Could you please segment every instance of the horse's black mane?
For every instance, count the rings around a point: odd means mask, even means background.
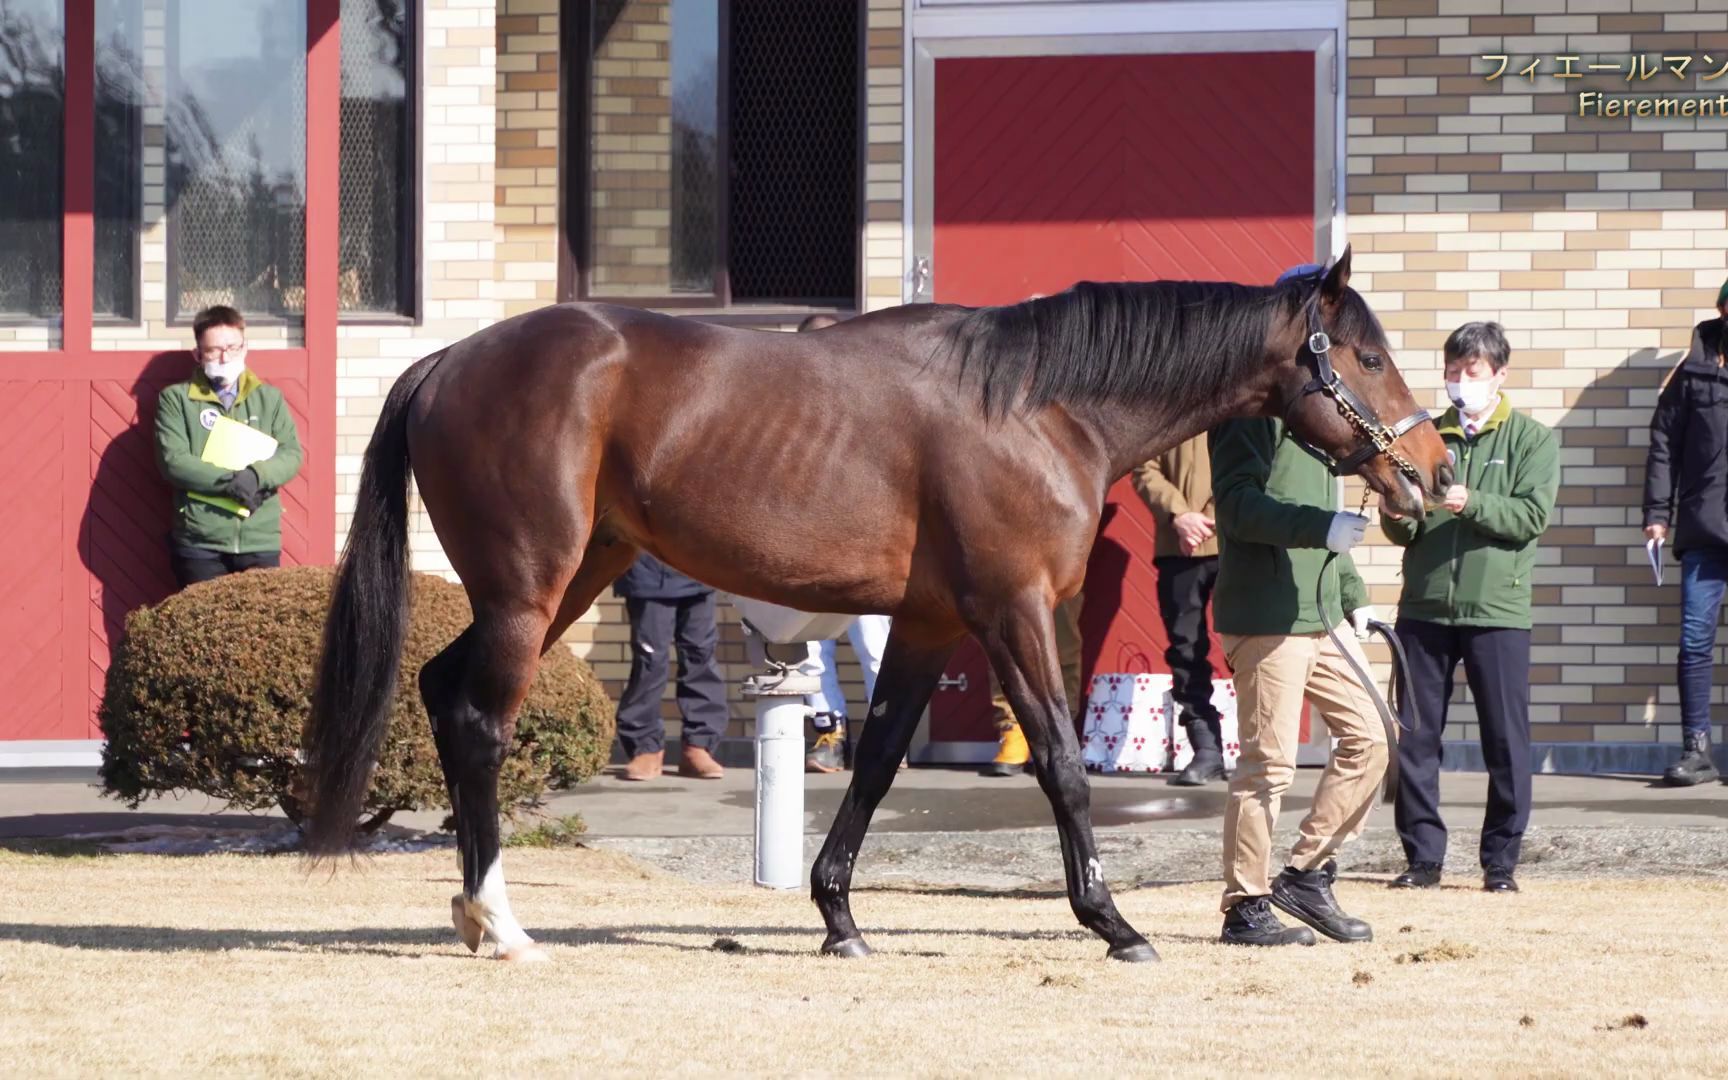
[[[987,416],[1001,416],[1019,404],[1032,409],[1051,404],[1141,403],[1158,402],[1176,412],[1208,408],[1261,371],[1273,318],[1298,318],[1320,283],[1318,272],[1266,288],[1214,282],[1166,281],[1145,283],[1081,282],[1062,293],[1010,305],[972,309],[948,328],[944,344],[962,384],[971,386]],[[1345,290],[1345,300],[1328,329],[1339,342],[1384,345],[1384,333],[1369,307],[1354,291]]]

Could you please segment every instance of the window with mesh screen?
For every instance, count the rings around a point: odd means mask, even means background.
[[[730,11],[730,237],[728,265],[731,296],[734,302],[853,303],[856,293],[858,218],[859,4],[846,0],[735,0]]]
[[[566,46],[587,62],[574,81],[570,144],[581,193],[573,208],[574,288],[580,296],[711,307],[733,303],[844,304],[855,303],[858,245],[859,39],[862,5],[850,0],[595,0],[566,7]]]
[[[413,313],[415,153],[412,138],[413,43],[410,0],[341,0],[340,216],[338,298],[340,311],[352,315]]]
[[[0,318],[49,318],[60,314],[62,304],[61,227],[63,190],[64,58],[61,0],[8,0],[0,5]]]
[[[166,126],[170,317],[184,319],[215,303],[236,307],[250,318],[298,318],[305,310],[305,185],[306,19],[304,5],[268,0],[179,0],[168,9]]]

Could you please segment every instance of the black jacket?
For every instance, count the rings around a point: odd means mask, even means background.
[[[1674,369],[1662,390],[1651,422],[1644,497],[1644,524],[1669,524],[1672,544],[1677,553],[1693,548],[1728,547],[1728,410],[1728,368],[1723,368],[1724,324],[1720,318],[1698,323],[1686,358]]]
[[[630,567],[614,582],[614,594],[622,598],[667,600],[697,597],[713,591],[709,587],[673,569],[644,551]]]

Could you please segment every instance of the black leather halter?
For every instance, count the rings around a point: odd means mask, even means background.
[[[1332,344],[1322,325],[1316,299],[1309,303],[1306,310],[1309,334],[1302,351],[1313,360],[1315,375],[1285,409],[1284,424],[1290,436],[1301,448],[1324,464],[1336,476],[1354,476],[1365,463],[1381,452],[1386,454],[1400,471],[1420,488],[1425,485],[1421,472],[1395,449],[1394,444],[1398,438],[1423,423],[1433,423],[1432,414],[1422,409],[1389,426],[1379,419],[1377,412],[1349,388],[1335,372],[1329,355]],[[1340,461],[1298,436],[1289,423],[1290,414],[1308,395],[1322,393],[1334,401],[1340,413],[1367,441]]]

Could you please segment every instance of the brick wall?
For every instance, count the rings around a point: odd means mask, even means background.
[[[497,26],[495,219],[497,240],[495,273],[496,293],[505,317],[556,302],[559,189],[559,0],[498,0]]]
[[[497,41],[495,0],[421,0],[423,97],[418,129],[423,164],[422,235],[422,317],[418,325],[382,326],[342,325],[338,337],[338,545],[345,539],[357,490],[361,459],[389,389],[397,376],[416,360],[497,320],[502,313],[495,284],[497,239],[494,230]],[[416,511],[411,538],[415,569],[448,574],[448,563],[424,514]]]
[[[1564,742],[1678,742],[1678,709],[1673,674],[1678,621],[1677,568],[1669,567],[1665,589],[1654,588],[1642,548],[1640,499],[1648,422],[1660,381],[1687,346],[1693,324],[1710,316],[1728,261],[1728,120],[1710,119],[1600,119],[1575,116],[1579,90],[1715,90],[1697,78],[1728,60],[1728,0],[1351,0],[1349,11],[1347,212],[1359,287],[1393,336],[1397,362],[1424,403],[1441,404],[1441,346],[1453,327],[1475,318],[1500,321],[1514,346],[1511,400],[1557,430],[1562,446],[1562,488],[1537,569],[1532,721],[1536,740]],[[1591,63],[1626,63],[1637,55],[1714,54],[1713,68],[1692,67],[1687,82],[1606,74],[1566,81],[1515,76],[1536,57],[1578,56],[1577,72]],[[1398,551],[1384,545],[1361,559],[1377,603],[1390,608],[1398,595]],[[1509,54],[1509,71],[1494,83],[1482,54]],[[1474,739],[1473,714],[1464,705],[1455,738]]]

